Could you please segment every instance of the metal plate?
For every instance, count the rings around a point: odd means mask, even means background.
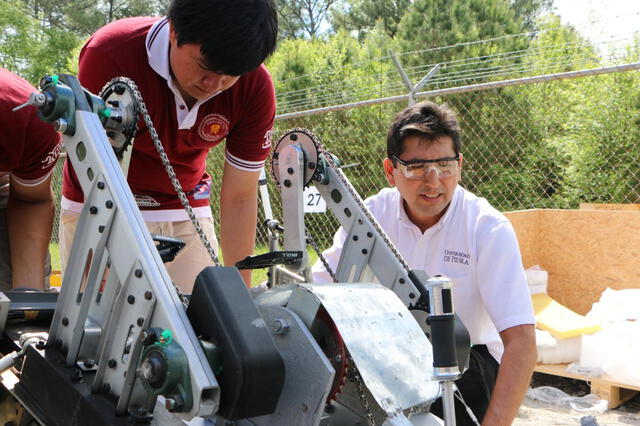
[[[378,284],[306,284],[300,286],[292,297],[288,307],[298,313],[297,306],[303,307],[309,305],[295,302],[305,300],[303,293],[320,301],[337,326],[350,354],[358,369],[365,385],[379,405],[389,415],[395,415],[399,410],[428,405],[439,396],[439,382],[432,381],[433,365],[432,347],[426,336],[409,311],[392,291]]]

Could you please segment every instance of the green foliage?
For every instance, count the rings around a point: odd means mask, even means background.
[[[78,45],[79,40],[75,35],[41,23],[25,14],[23,10],[14,4],[2,1],[0,5],[0,65],[20,75],[35,84],[45,73],[69,72],[73,71],[74,67],[71,62],[70,52]]]
[[[295,0],[276,0],[279,18],[280,38],[316,38],[322,34],[326,19],[335,0],[317,0],[313,1]]]
[[[388,36],[394,37],[398,30],[399,23],[411,3],[411,0],[353,0],[349,1],[345,1],[332,11],[332,22],[335,29],[344,29],[352,31],[356,31],[361,35],[365,34],[372,30],[379,25]]]

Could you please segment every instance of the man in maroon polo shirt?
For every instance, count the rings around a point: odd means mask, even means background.
[[[59,135],[50,124],[45,123],[38,118],[36,109],[32,107],[25,107],[13,113],[12,109],[24,103],[36,89],[25,80],[0,67],[0,290],[7,290],[13,287],[45,288],[50,269],[48,258],[48,250],[51,234],[54,211],[53,199],[51,192],[51,175],[61,148]]]
[[[79,78],[84,87],[97,94],[114,76],[130,77],[138,86],[171,163],[194,211],[210,240],[217,247],[209,201],[211,178],[205,169],[208,151],[226,139],[224,150],[225,160],[220,197],[221,245],[225,264],[231,265],[253,252],[257,215],[257,181],[271,144],[271,131],[275,115],[275,95],[271,77],[262,63],[275,49],[277,30],[277,15],[273,0],[173,0],[166,18],[130,18],[114,22],[102,28],[89,39],[80,53]],[[179,200],[145,126],[141,123],[135,141],[129,169],[128,181],[150,232],[181,238],[187,245],[167,268],[171,277],[182,290],[189,293],[199,272],[212,263]],[[83,195],[71,165],[67,161],[64,175],[61,222],[61,259],[64,266],[68,256],[78,215],[82,207]],[[245,282],[250,285],[250,271],[242,271]]]

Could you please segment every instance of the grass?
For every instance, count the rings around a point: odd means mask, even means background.
[[[49,251],[51,259],[52,272],[53,271],[60,271],[61,267],[60,265],[60,261],[59,248],[58,243],[51,242],[49,246]]]
[[[49,246],[49,250],[51,257],[51,263],[53,271],[58,271],[61,269],[60,264],[60,260],[58,243],[51,242]],[[252,277],[252,284],[256,285],[267,280],[267,269],[257,269],[253,270]],[[310,266],[314,264],[318,257],[314,250],[308,250]],[[262,254],[268,252],[268,246],[258,246],[255,250],[255,254]]]

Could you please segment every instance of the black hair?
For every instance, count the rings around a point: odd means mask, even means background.
[[[189,44],[199,44],[208,69],[219,74],[238,76],[254,70],[275,50],[278,26],[277,13],[274,0],[173,0],[167,13],[176,35],[178,45]]]
[[[426,141],[434,141],[444,136],[451,137],[455,154],[459,156],[462,144],[460,128],[455,114],[446,104],[438,105],[429,101],[424,101],[415,104],[398,113],[391,124],[387,136],[387,154],[388,158],[399,157],[402,153],[404,148],[403,144],[405,139],[410,136],[417,136]]]

